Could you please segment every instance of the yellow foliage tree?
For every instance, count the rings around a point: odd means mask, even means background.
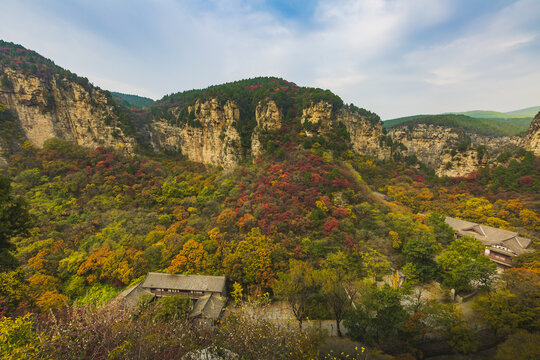
[[[186,273],[188,274],[201,273],[205,271],[207,267],[208,254],[200,243],[190,238],[184,245],[182,249],[171,262],[171,266],[167,267],[167,271],[171,273]]]
[[[233,292],[232,290],[231,295],[233,298],[236,305],[237,303],[237,305],[242,301],[243,293],[243,289],[241,285],[237,282],[234,282],[233,287]]]
[[[519,216],[521,220],[526,227],[531,229],[534,230],[539,230],[540,228],[540,220],[538,216],[535,211],[528,209],[524,209],[519,212]]]
[[[44,312],[54,309],[60,308],[68,304],[68,299],[66,295],[61,294],[57,291],[46,291],[37,298],[36,303],[40,309]]]
[[[221,228],[225,229],[232,225],[236,218],[236,213],[233,209],[227,208],[220,213],[220,214],[217,219],[217,223],[220,227]]]
[[[398,233],[394,231],[389,231],[389,235],[391,236],[393,242],[392,243],[392,247],[395,249],[397,249],[401,248],[402,244],[402,242],[400,238]]]

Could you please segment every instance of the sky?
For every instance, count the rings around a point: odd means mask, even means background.
[[[475,110],[511,111],[540,104],[540,0],[250,0],[0,0],[0,39],[20,44],[35,51],[103,88],[158,99],[170,93],[259,76],[277,76],[300,85],[329,89],[345,101],[378,113],[384,119],[410,115]]]

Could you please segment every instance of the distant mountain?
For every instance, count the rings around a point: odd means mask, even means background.
[[[507,112],[505,113],[512,115],[519,115],[532,116],[534,117],[539,111],[540,113],[540,106],[534,106],[536,107],[531,107],[523,109]]]
[[[152,106],[155,102],[154,100],[146,97],[142,97],[137,95],[126,94],[118,92],[111,92],[115,100],[120,104],[128,108],[135,108],[139,109],[148,108]]]
[[[494,111],[478,110],[463,112],[459,112],[454,114],[460,114],[476,118],[483,118],[499,120],[506,120],[526,118],[532,119],[536,113],[531,113],[531,109],[535,108],[527,108],[529,109],[516,110],[515,112],[509,113],[498,112]]]
[[[386,120],[383,123],[383,128],[389,129],[404,123],[412,122],[417,123],[429,123],[454,127],[461,128],[467,131],[471,131],[482,135],[495,136],[511,136],[523,134],[527,130],[531,123],[533,118],[540,110],[540,106],[536,106],[508,112],[500,112],[488,110],[476,110],[464,112],[447,113],[434,115],[416,115]]]
[[[466,131],[488,136],[514,136],[524,133],[528,128],[531,122],[532,118],[499,119],[475,117],[469,116],[462,114],[441,114],[437,115],[422,115],[410,116],[383,121],[383,127],[389,129],[398,126],[413,125],[418,123],[439,125],[462,129]]]

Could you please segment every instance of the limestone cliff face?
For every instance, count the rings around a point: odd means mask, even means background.
[[[125,125],[120,124],[119,112],[106,92],[84,83],[62,77],[56,73],[47,78],[22,73],[7,67],[0,67],[1,82],[0,87],[0,109],[3,113],[0,124],[0,166],[6,166],[5,154],[14,151],[27,141],[40,148],[46,140],[55,137],[72,141],[80,145],[89,147],[106,146],[120,148],[132,153],[135,146],[134,138],[124,133]],[[397,151],[403,151],[405,155],[416,155],[418,160],[436,170],[437,175],[463,176],[494,161],[498,152],[503,151],[506,146],[522,146],[540,156],[540,114],[534,119],[526,138],[488,137],[465,133],[461,130],[435,125],[418,124],[412,127],[399,126],[390,130],[389,135],[395,143],[402,143],[407,150],[389,147],[385,141],[381,122],[367,119],[362,112],[346,106],[336,110],[330,102],[319,101],[303,109],[300,119],[308,136],[317,133],[324,136],[343,124],[348,132],[353,150],[380,159],[390,158]],[[254,109],[255,124],[251,134],[251,148],[245,135],[242,139],[237,129],[240,122],[240,107],[233,101],[219,102],[216,98],[205,101],[197,101],[185,110],[178,106],[167,109],[167,119],[157,117],[143,129],[138,129],[143,138],[147,138],[156,151],[168,150],[180,152],[193,161],[230,168],[238,164],[245,155],[258,156],[262,151],[262,139],[266,132],[280,129],[284,124],[283,112],[273,100],[260,101]],[[469,137],[472,146],[457,152],[456,148],[465,137]],[[478,151],[478,145],[484,145],[487,151]],[[187,109],[189,121],[184,117]]]
[[[258,156],[262,151],[262,146],[260,138],[262,131],[272,131],[280,129],[283,123],[283,115],[275,102],[271,100],[264,102],[260,102],[257,106],[255,116],[257,124],[253,132],[251,139],[251,151],[253,156]]]
[[[274,101],[270,100],[266,102],[261,102],[257,105],[256,110],[256,114],[257,127],[262,130],[265,129],[270,130],[274,130],[278,129],[282,126],[283,122],[283,115]]]
[[[31,75],[25,75],[8,68],[0,68],[0,74],[8,79],[9,86],[0,86],[0,101],[15,117],[16,126],[22,131],[22,140],[31,142],[34,146],[41,147],[46,140],[54,137],[73,141],[79,145],[91,147],[104,146],[121,147],[130,152],[134,146],[134,139],[125,135],[115,123],[118,117],[103,91],[92,87],[88,90],[77,83],[56,77],[51,79],[44,79]]]
[[[200,123],[200,127],[189,126],[185,124],[178,126],[169,125],[165,120],[154,121],[150,126],[151,142],[153,147],[157,150],[168,150],[179,151],[191,160],[208,164],[218,165],[228,168],[237,164],[242,156],[240,145],[240,137],[234,125],[239,119],[239,109],[237,105],[229,101],[224,106],[220,106],[216,98],[202,103],[197,101],[195,105],[188,108],[189,114],[193,113],[196,120]],[[334,115],[331,103],[320,102],[304,109],[301,121],[320,125],[317,130],[322,134],[331,129],[332,124],[337,121],[341,121],[346,127],[350,135],[353,149],[359,152],[374,156],[382,159],[389,156],[389,149],[381,145],[380,138],[382,134],[382,124],[372,124],[363,117],[344,109]],[[253,130],[251,137],[251,156],[257,156],[262,152],[261,136],[264,132],[278,130],[283,124],[284,117],[282,112],[274,101],[268,100],[258,104],[255,111],[256,126]],[[181,109],[175,108],[170,110],[172,114],[179,114]]]
[[[229,100],[222,107],[215,98],[205,102],[198,102],[188,108],[188,112],[194,114],[196,122],[201,126],[190,126],[186,124],[179,126],[170,125],[165,121],[160,119],[152,123],[149,130],[152,146],[157,150],[166,150],[179,151],[188,158],[193,161],[221,166],[225,168],[230,168],[237,164],[241,157],[240,136],[233,123],[239,120],[240,114],[238,106]],[[170,110],[174,114],[179,113],[180,108],[174,108]]]
[[[350,136],[352,147],[357,152],[373,156],[379,159],[386,159],[390,157],[390,149],[383,144],[380,140],[383,135],[382,124],[378,123],[375,124],[368,121],[363,117],[353,112],[343,109],[337,114],[337,120],[342,122],[345,125]]]
[[[332,104],[321,101],[310,106],[304,109],[301,120],[303,123],[307,122],[320,125],[319,132],[323,133],[329,130],[334,122],[342,122],[345,126],[350,137],[352,148],[357,152],[375,157],[379,159],[384,159],[390,157],[390,149],[385,146],[380,140],[383,133],[382,124],[369,122],[366,118],[346,108],[342,108],[334,114]]]
[[[453,155],[447,152],[441,155],[441,164],[434,168],[437,176],[441,176],[458,177],[467,175],[474,171],[476,171],[487,164],[487,155],[483,156],[473,149],[470,149],[463,152]]]
[[[463,135],[451,128],[433,125],[418,124],[413,127],[402,126],[393,128],[388,132],[394,142],[400,142],[408,149],[404,151],[408,155],[416,155],[417,159],[430,167],[437,168],[442,164],[442,156],[446,151],[456,147],[459,143]]]
[[[434,169],[438,176],[465,176],[471,172],[475,171],[488,164],[494,162],[498,154],[509,147],[518,146],[521,141],[519,137],[490,137],[461,131],[450,127],[428,124],[416,124],[412,127],[406,126],[400,126],[390,129],[389,134],[395,142],[400,142],[408,149],[404,151],[408,155],[416,155],[419,161]],[[485,151],[478,151],[469,147],[463,151],[454,151],[467,136],[470,140],[472,147],[485,146]]]
[[[333,105],[327,102],[321,101],[311,105],[303,110],[301,121],[302,123],[309,122],[313,124],[320,124],[322,128],[327,128],[331,123],[332,119]]]
[[[522,142],[524,148],[534,153],[535,156],[540,156],[540,111],[532,121],[528,131]]]

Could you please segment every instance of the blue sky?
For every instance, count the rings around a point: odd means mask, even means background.
[[[102,88],[147,96],[155,99],[174,92],[257,76],[279,76],[303,86],[314,86],[330,89],[346,101],[376,112],[384,119],[415,114],[482,109],[508,111],[540,104],[540,5],[538,0],[350,0],[306,1],[266,0],[184,0],[1,0],[0,23],[0,38],[35,50],[66,68],[88,78]]]

